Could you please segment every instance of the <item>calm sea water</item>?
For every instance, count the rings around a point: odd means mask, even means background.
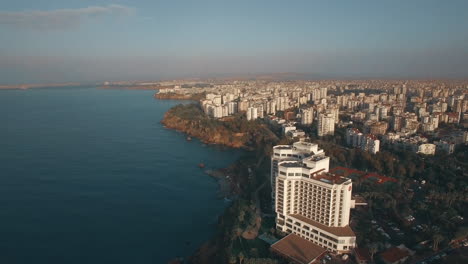
[[[223,210],[223,201],[216,198],[217,183],[196,166],[202,161],[210,168],[225,167],[239,157],[241,152],[206,146],[197,141],[187,142],[183,134],[164,128],[159,122],[168,108],[181,102],[153,100],[151,91],[103,90],[93,88],[56,88],[0,91],[0,263],[20,264],[25,263],[164,263],[176,256],[187,256],[213,234],[217,217]]]

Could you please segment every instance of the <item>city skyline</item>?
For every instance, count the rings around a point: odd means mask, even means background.
[[[240,75],[290,72],[307,74],[316,79],[348,78],[431,79],[466,79],[468,64],[467,32],[468,18],[464,13],[468,6],[465,1],[452,1],[448,3],[437,1],[394,1],[385,3],[370,1],[351,2],[347,1],[299,1],[289,5],[279,1],[231,2],[210,1],[192,2],[184,1],[158,2],[142,0],[136,1],[64,1],[49,0],[45,1],[19,1],[4,3],[0,11],[0,34],[6,36],[0,48],[0,77],[2,84],[50,82],[77,82],[172,79],[177,78],[195,78],[228,77]]]

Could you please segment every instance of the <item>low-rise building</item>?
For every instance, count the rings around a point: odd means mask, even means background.
[[[437,145],[433,144],[425,143],[427,144],[422,144],[418,146],[418,150],[417,153],[421,154],[430,155],[434,155],[436,150],[436,146]]]
[[[439,152],[443,152],[447,154],[452,154],[455,150],[455,145],[454,143],[441,140],[442,141],[438,141],[434,142],[436,146],[436,151]]]

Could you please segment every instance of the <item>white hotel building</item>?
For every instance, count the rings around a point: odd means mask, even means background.
[[[277,215],[276,224],[278,230],[289,234],[293,234],[309,241],[318,246],[335,253],[348,253],[355,247],[356,239],[355,234],[349,226],[350,209],[354,207],[354,202],[351,198],[352,188],[351,179],[328,173],[329,167],[329,159],[322,151],[318,154],[312,154],[301,159],[298,154],[296,160],[287,160],[279,161],[276,166],[272,161],[272,167],[277,166],[276,172],[272,168],[272,176],[275,180],[275,211]],[[283,148],[285,146],[276,146]]]
[[[305,142],[299,141],[301,142],[296,142],[291,145],[278,145],[273,147],[273,152],[271,160],[271,177],[272,195],[272,199],[275,200],[275,194],[276,178],[278,175],[278,162],[289,160],[290,161],[300,161],[303,159],[312,155],[323,153],[323,149],[319,149],[318,145],[313,143]]]

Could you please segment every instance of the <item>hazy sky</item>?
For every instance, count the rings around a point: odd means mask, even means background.
[[[195,0],[191,1],[117,0],[0,0],[0,83],[13,83],[155,79],[282,72],[313,73],[324,77],[337,78],[468,78],[468,0],[442,1],[438,0],[370,1],[353,0],[333,1],[292,1]]]

